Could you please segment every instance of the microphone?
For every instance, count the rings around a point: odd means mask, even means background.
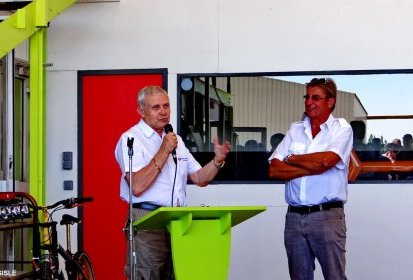
[[[131,156],[133,155],[133,146],[134,138],[132,137],[128,137],[127,142],[128,151],[128,155]]]
[[[164,128],[166,134],[170,132],[173,132],[173,128],[171,124],[166,124]],[[173,159],[175,163],[176,164],[177,164],[176,149],[174,149],[171,154],[172,154]]]

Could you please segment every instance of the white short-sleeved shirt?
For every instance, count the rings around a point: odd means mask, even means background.
[[[288,154],[304,154],[330,151],[335,153],[342,159],[334,167],[321,174],[301,177],[286,181],[285,192],[285,198],[287,203],[294,206],[307,205],[316,205],[322,203],[339,200],[345,202],[347,201],[348,173],[348,168],[352,146],[353,139],[351,127],[346,120],[336,118],[330,115],[327,121],[321,125],[321,131],[317,134],[315,138],[312,137],[310,121],[306,116],[303,121],[292,123],[283,140],[271,156],[270,155],[269,161],[275,158],[282,161]]]
[[[122,176],[120,182],[120,195],[123,200],[129,203],[129,187],[125,179],[125,175],[129,170],[129,160],[127,142],[128,137],[134,137],[133,147],[132,166],[132,172],[136,172],[149,164],[160,148],[165,132],[162,137],[150,127],[141,119],[140,122],[122,134],[116,146],[115,155],[117,161],[122,171]],[[149,202],[163,206],[171,206],[172,191],[175,171],[176,166],[171,155],[170,155],[158,176],[150,188],[145,191],[140,197],[132,196],[132,203],[143,202]],[[177,172],[174,190],[174,206],[184,206],[187,204],[186,193],[187,176],[201,169],[201,165],[197,162],[189,151],[180,137],[178,135],[178,145],[176,149],[177,161]]]

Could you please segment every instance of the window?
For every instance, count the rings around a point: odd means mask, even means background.
[[[216,137],[230,141],[233,148],[224,167],[214,181],[231,183],[242,182],[269,182],[268,174],[268,158],[287,130],[292,122],[302,120],[304,108],[303,96],[305,92],[305,83],[316,77],[329,77],[335,80],[338,88],[337,104],[333,114],[337,117],[342,117],[352,124],[356,136],[351,167],[351,181],[364,182],[404,182],[413,179],[413,159],[411,139],[413,132],[413,117],[411,105],[413,100],[413,70],[397,71],[359,71],[278,73],[226,75],[204,75],[200,74],[188,75],[178,75],[178,88],[180,112],[179,131],[187,146],[201,164],[207,163],[213,156],[212,139]]]
[[[28,191],[29,167],[29,133],[28,129],[29,121],[29,94],[26,89],[28,88],[28,62],[13,58],[13,54],[0,59],[0,125],[1,132],[0,151],[0,191],[12,190],[19,191]],[[10,64],[14,65],[11,68]]]

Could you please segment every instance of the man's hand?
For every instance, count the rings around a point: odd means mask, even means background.
[[[225,159],[230,151],[231,147],[230,142],[226,141],[221,145],[217,137],[213,139],[215,157],[211,161],[202,168],[189,176],[192,182],[197,185],[203,187],[207,185],[215,176],[218,172],[221,167],[224,163]]]
[[[163,139],[160,149],[160,151],[163,151],[169,154],[177,147],[178,143],[177,135],[174,132],[170,132],[164,136]]]
[[[215,156],[214,160],[216,164],[220,165],[223,163],[231,149],[231,146],[229,142],[227,141],[226,141],[221,145],[219,142],[218,136],[217,138],[216,136],[213,140]]]

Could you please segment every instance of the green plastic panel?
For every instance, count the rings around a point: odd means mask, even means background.
[[[228,213],[232,213],[231,225],[232,227],[266,210],[266,206],[213,206],[209,207],[162,207],[152,212],[146,216],[134,222],[135,229],[154,229],[165,228],[171,220],[177,220],[188,213],[192,213],[194,219],[201,219],[205,220],[212,219],[217,219]]]
[[[170,233],[175,276],[177,280],[223,280],[227,279],[230,259],[231,239],[231,227],[236,225],[266,210],[265,206],[226,206],[222,207],[162,207],[135,222],[134,229],[158,229],[167,228]]]

